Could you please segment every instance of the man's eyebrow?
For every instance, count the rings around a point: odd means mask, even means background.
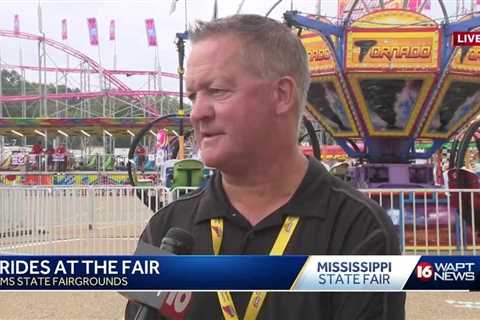
[[[221,77],[206,79],[202,79],[195,81],[192,84],[192,81],[188,81],[188,77],[185,78],[185,85],[186,91],[191,91],[193,87],[194,88],[198,90],[199,89],[207,88],[213,84],[219,83],[224,84],[231,86],[235,85],[236,82],[230,77],[222,76]]]
[[[226,83],[234,83],[234,79],[232,77],[228,76],[222,76],[218,78],[218,80]]]

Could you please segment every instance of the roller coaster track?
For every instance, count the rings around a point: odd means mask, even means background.
[[[93,70],[89,69],[85,70],[78,68],[68,68],[56,67],[58,68],[49,67],[43,68],[43,67],[15,65],[7,64],[1,64],[2,68],[7,69],[21,69],[37,71],[61,72],[62,73],[79,73],[83,72],[92,73],[99,73],[99,70]],[[136,75],[157,75],[158,73],[157,71],[139,70],[105,70],[112,74],[121,75],[131,76]],[[160,76],[174,78],[178,79],[178,75],[173,73],[165,72],[160,72]]]
[[[89,92],[81,92],[59,93],[58,94],[52,93],[47,94],[47,99],[52,100],[63,100],[67,99],[69,100],[90,99],[100,97],[132,97],[136,98],[148,96],[177,96],[180,94],[178,92],[168,91],[156,91],[140,90],[134,91],[132,90],[128,91],[112,90],[107,91]],[[26,95],[24,96],[0,96],[0,102],[9,103],[21,102],[25,101],[30,102],[39,101],[45,97],[41,95]]]
[[[160,114],[153,106],[146,103],[143,98],[146,96],[178,96],[178,93],[167,91],[152,91],[148,90],[138,91],[133,90],[115,76],[118,75],[124,75],[128,76],[135,75],[144,75],[153,74],[153,71],[121,70],[109,70],[104,68],[97,62],[93,59],[79,51],[60,42],[38,35],[21,32],[16,33],[8,30],[0,30],[0,37],[18,38],[24,40],[43,42],[48,46],[64,52],[69,55],[74,57],[87,64],[91,69],[86,72],[101,74],[106,81],[113,85],[114,90],[95,92],[74,92],[58,94],[14,96],[0,96],[0,102],[37,101],[43,99],[49,99],[53,100],[90,98],[110,96],[126,96],[138,101],[148,116],[157,116]],[[2,65],[2,68],[14,67],[32,70],[67,72],[85,72],[85,70],[74,68],[61,68],[21,66],[11,65]],[[161,75],[168,77],[178,77],[171,73],[162,72]]]

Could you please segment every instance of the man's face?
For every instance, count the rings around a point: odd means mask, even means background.
[[[206,165],[223,170],[247,163],[256,157],[262,157],[262,149],[269,138],[269,122],[273,117],[272,82],[261,78],[248,69],[241,63],[239,53],[242,48],[241,42],[228,36],[223,36],[203,40],[194,44],[187,63],[187,70],[186,79],[187,93],[193,104],[191,119],[202,158]]]

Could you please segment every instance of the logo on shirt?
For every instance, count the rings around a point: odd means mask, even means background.
[[[211,228],[215,233],[218,236],[216,237],[220,237],[221,236],[222,228],[218,226],[212,226]]]
[[[235,317],[236,315],[235,311],[232,306],[228,306],[230,305],[226,306],[223,306],[222,308],[224,313],[228,315],[230,317]]]
[[[258,308],[261,301],[260,296],[257,294],[256,294],[253,302],[253,306],[256,308]]]

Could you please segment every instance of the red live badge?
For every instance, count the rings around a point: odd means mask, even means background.
[[[456,46],[480,46],[480,32],[453,32],[453,45]]]

